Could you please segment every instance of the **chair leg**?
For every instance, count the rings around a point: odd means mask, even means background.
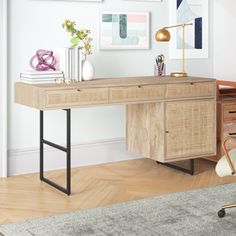
[[[227,209],[236,208],[236,204],[228,204],[223,206],[222,205],[222,209],[218,211],[218,216],[219,218],[223,218],[225,215],[226,214],[225,209]]]

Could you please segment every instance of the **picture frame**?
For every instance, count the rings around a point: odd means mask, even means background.
[[[104,12],[104,11],[100,13],[100,40],[99,44],[101,50],[141,50],[150,49],[150,12]]]
[[[209,0],[191,0],[187,1],[171,0],[170,3],[170,25],[182,24],[187,23],[193,23],[193,25],[185,27],[185,58],[189,59],[204,58],[208,58],[209,54]],[[181,27],[176,29],[171,29],[171,39],[169,44],[170,58],[174,59],[178,59],[182,58],[182,47],[181,43],[182,39],[182,31]]]
[[[103,2],[103,0],[52,0],[55,1],[64,1],[67,2],[65,1],[70,2]],[[47,0],[43,0],[45,1]]]
[[[162,2],[162,0],[123,0],[126,1],[130,1],[143,2]]]

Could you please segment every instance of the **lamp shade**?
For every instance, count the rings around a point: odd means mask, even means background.
[[[168,30],[164,28],[162,29],[161,29],[157,31],[155,36],[156,40],[162,42],[166,42],[170,41],[171,37],[171,36]]]

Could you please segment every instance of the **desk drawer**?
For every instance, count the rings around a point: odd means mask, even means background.
[[[227,123],[223,124],[223,134],[224,138],[230,136],[236,136],[236,124],[235,122],[233,123]]]
[[[213,83],[209,82],[210,83],[195,83],[175,84],[171,84],[167,85],[166,92],[166,98],[181,98],[198,97],[202,97],[215,96],[216,94],[216,84],[212,82]]]
[[[228,122],[232,121],[236,121],[236,104],[231,104],[229,105],[224,105],[223,108],[223,117],[224,121]]]
[[[113,103],[128,102],[132,102],[150,100],[156,101],[154,100],[164,99],[165,93],[165,86],[159,85],[151,85],[149,86],[136,86],[122,87],[110,88],[109,91],[109,102]]]
[[[108,89],[106,88],[95,88],[91,89],[72,89],[57,91],[47,91],[46,94],[46,105],[45,103],[46,108],[53,108],[55,107],[60,108],[78,106],[82,106],[100,104],[107,104],[108,102]]]
[[[236,123],[225,123],[223,126],[223,138],[222,142],[223,142],[225,138],[231,136],[235,136],[236,138]],[[236,148],[236,139],[231,139],[233,140],[229,140],[227,143],[227,148],[230,149]]]

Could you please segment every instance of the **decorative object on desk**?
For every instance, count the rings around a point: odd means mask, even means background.
[[[68,79],[79,82],[82,81],[82,64],[85,57],[84,55],[78,47],[69,47],[67,48],[59,48],[55,50],[55,55],[57,56],[58,64],[58,69],[64,72],[64,75],[66,79]]]
[[[82,66],[83,64],[82,69],[82,76],[83,80],[92,80],[94,76],[94,68],[92,64],[87,60],[84,60]]]
[[[164,56],[162,53],[161,55],[157,55],[159,56],[155,59],[154,71],[154,75],[157,76],[165,76],[166,74],[166,66],[164,62]]]
[[[27,72],[22,72],[20,75],[20,80],[25,83],[33,84],[48,83],[53,83],[60,80],[61,81],[65,80],[64,79],[63,72],[61,71],[25,71]]]
[[[186,77],[187,75],[186,71],[185,70],[185,34],[186,26],[191,26],[194,24],[190,23],[183,24],[177,25],[165,27],[157,31],[155,37],[157,41],[162,42],[169,42],[171,38],[170,31],[169,33],[168,29],[173,28],[177,28],[181,27],[182,29],[182,71],[180,72],[172,72],[171,75],[173,77]]]
[[[65,20],[62,25],[71,36],[71,40],[70,41],[72,45],[70,48],[66,49],[65,58],[64,63],[65,61],[65,77],[70,79],[73,80],[82,81],[82,79],[87,80],[91,80],[94,76],[94,69],[92,63],[87,60],[87,56],[92,54],[92,44],[91,46],[92,39],[90,36],[91,31],[87,29],[83,29],[81,30],[76,28],[76,23],[73,21],[69,20]]]
[[[150,45],[149,34],[149,13],[147,12],[102,12],[100,18],[101,16],[100,23],[100,49],[106,50],[135,49],[149,49]]]
[[[209,12],[208,8],[209,8],[209,0],[186,1],[188,0],[170,0],[170,24],[173,25],[179,24],[192,23],[194,27],[190,27],[186,33],[184,41],[185,45],[186,52],[185,58],[208,58],[208,41],[209,41],[208,37],[209,33],[208,27],[209,23],[208,18]],[[170,58],[176,59],[180,59],[182,57],[182,53],[181,49],[182,49],[181,43],[183,39],[182,33],[180,28],[176,28],[176,31],[172,34],[172,39],[169,45],[170,47]]]
[[[56,66],[55,68],[57,62],[56,59],[53,54],[53,51],[40,49],[41,50],[37,50],[35,55],[30,59],[30,64],[31,68],[37,71],[43,71],[56,70]],[[35,65],[35,63],[36,59],[37,61]]]

